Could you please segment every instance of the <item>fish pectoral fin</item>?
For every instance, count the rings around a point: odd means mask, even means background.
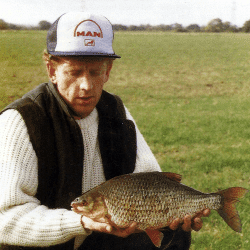
[[[169,179],[180,183],[182,178],[181,175],[175,173],[167,172],[162,172],[162,174],[163,174]]]
[[[161,244],[162,241],[164,236],[163,233],[158,230],[150,229],[146,229],[145,231],[151,240],[154,245],[159,248],[160,248]]]

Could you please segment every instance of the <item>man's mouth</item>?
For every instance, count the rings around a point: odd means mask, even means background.
[[[80,101],[78,102],[82,102],[84,104],[88,104],[92,102],[93,98],[93,96],[88,96],[86,97],[79,97],[76,99]]]

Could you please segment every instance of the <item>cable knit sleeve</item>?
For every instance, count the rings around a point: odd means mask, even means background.
[[[37,157],[30,141],[26,126],[20,114],[15,110],[6,110],[0,117],[0,188],[1,192],[0,197],[0,244],[6,244],[24,246],[39,246],[43,247],[63,243],[73,238],[78,235],[87,236],[87,232],[82,227],[80,221],[80,215],[65,209],[49,209],[41,204],[35,197],[38,184],[38,175]]]
[[[132,120],[136,126],[137,144],[137,151],[136,166],[134,171],[135,173],[140,172],[145,172],[162,171],[156,159],[148,145],[145,140],[143,136],[140,132],[133,118],[127,108],[125,107],[127,119]]]

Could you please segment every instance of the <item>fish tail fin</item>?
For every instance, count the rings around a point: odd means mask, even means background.
[[[216,211],[219,213],[219,214],[224,220],[233,230],[237,232],[241,232],[242,231],[242,227],[240,219],[236,208],[236,204],[239,200],[239,198],[243,198],[248,191],[247,189],[239,187],[235,187],[216,192],[222,196],[222,207]]]

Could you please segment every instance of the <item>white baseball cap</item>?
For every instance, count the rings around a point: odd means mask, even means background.
[[[120,58],[120,56],[116,55],[112,47],[114,36],[112,26],[108,19],[103,16],[96,15],[84,12],[69,12],[59,17],[52,25],[48,32],[47,37],[47,47],[48,53],[57,56],[102,56],[107,57]]]

